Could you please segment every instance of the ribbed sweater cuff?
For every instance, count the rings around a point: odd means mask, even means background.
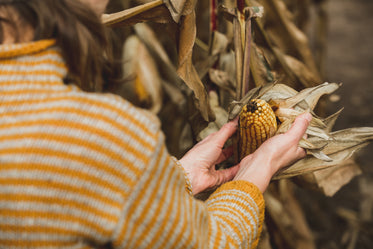
[[[185,188],[188,194],[193,195],[192,188],[192,186],[189,178],[186,172],[179,161],[176,157],[171,156],[171,158],[175,163],[179,169],[183,172],[185,180]]]
[[[238,190],[243,191],[249,194],[251,198],[255,201],[260,210],[264,209],[265,205],[263,194],[261,192],[258,187],[250,182],[243,180],[238,180],[234,181],[231,181],[224,184],[218,188],[215,192],[219,191],[232,190]]]
[[[208,208],[212,212],[216,211],[221,214],[222,207],[225,211],[222,220],[227,219],[226,223],[230,220],[239,220],[243,221],[240,227],[247,227],[246,231],[241,230],[241,234],[247,234],[247,236],[242,237],[243,240],[248,240],[249,246],[248,248],[256,248],[260,237],[264,220],[264,212],[265,204],[263,195],[259,189],[253,184],[247,181],[241,180],[239,181],[232,181],[224,184],[217,189],[210,197],[207,201]],[[245,242],[241,241],[237,241],[237,245]]]

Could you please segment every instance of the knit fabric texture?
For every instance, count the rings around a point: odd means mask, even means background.
[[[144,110],[138,109],[118,96],[111,94],[85,93],[73,85],[64,85],[63,80],[67,73],[67,68],[53,40],[44,40],[34,42],[0,46],[0,248],[101,248],[108,244],[112,248],[199,248],[256,248],[264,215],[264,204],[263,197],[258,188],[246,181],[235,181],[224,184],[204,203],[190,195],[190,187],[184,173],[167,151],[158,119]]]

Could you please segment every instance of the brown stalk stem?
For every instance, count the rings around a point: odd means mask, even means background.
[[[243,52],[242,44],[241,31],[241,27],[239,22],[238,19],[234,19],[233,22],[234,30],[234,34],[235,34],[233,38],[235,51],[236,74],[236,99],[238,102],[241,98],[242,92],[241,94],[242,84],[242,80]]]
[[[250,84],[250,67],[251,47],[251,41],[252,37],[251,32],[251,18],[249,17],[246,22],[245,29],[245,39],[244,58],[244,68],[243,81],[241,94],[242,94],[241,98],[243,98],[250,89],[254,88],[254,86]]]
[[[237,8],[242,14],[245,6],[245,0],[237,0]]]
[[[215,32],[213,31],[217,30],[217,25],[216,10],[217,12],[216,5],[217,5],[216,2],[218,0],[211,0],[210,5],[210,24],[211,32]]]

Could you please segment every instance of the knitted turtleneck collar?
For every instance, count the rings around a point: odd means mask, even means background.
[[[9,58],[19,56],[27,55],[39,52],[48,48],[55,45],[56,41],[52,39],[48,40],[43,40],[35,41],[24,43],[6,44],[0,45],[0,59]]]

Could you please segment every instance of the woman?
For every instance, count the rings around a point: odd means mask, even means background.
[[[244,158],[238,165],[224,171],[214,171],[215,164],[223,161],[232,153],[222,149],[226,141],[237,130],[235,122],[230,122],[195,146],[179,162],[169,155],[164,144],[164,138],[156,118],[115,95],[92,93],[88,91],[100,90],[105,81],[115,78],[111,70],[112,62],[107,39],[99,18],[106,6],[108,0],[58,0],[0,0],[1,41],[0,52],[0,248],[97,248],[107,245],[117,248],[256,248],[264,217],[264,203],[262,195],[275,171],[305,156],[305,151],[297,146],[310,121],[310,115],[306,114],[297,118],[292,128],[285,134],[276,136],[267,141],[254,153]],[[206,189],[220,186],[205,203],[191,196]]]

